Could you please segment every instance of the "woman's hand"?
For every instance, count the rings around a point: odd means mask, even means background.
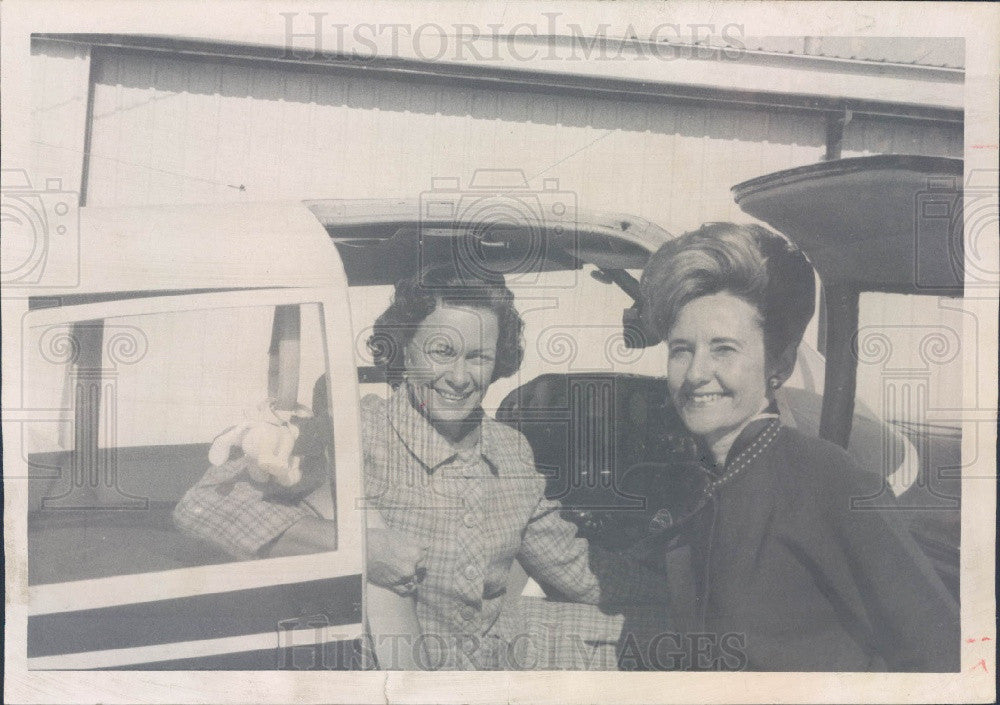
[[[426,561],[428,549],[417,544],[403,535],[389,529],[371,527],[366,531],[367,549],[367,578],[370,582],[387,588],[400,595],[405,596],[413,594],[426,574]]]

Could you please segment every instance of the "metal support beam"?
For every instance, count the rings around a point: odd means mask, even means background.
[[[847,110],[836,112],[829,112],[826,116],[826,148],[824,161],[833,161],[841,158],[845,129],[853,117],[852,111]],[[818,331],[817,350],[825,356],[827,343],[826,299],[825,286],[821,284],[819,288],[818,325]]]
[[[300,309],[297,304],[276,306],[273,319],[271,343],[269,353],[268,388],[269,397],[276,402],[277,408],[285,410],[293,409],[297,402],[299,381],[300,343]]]
[[[840,159],[842,155],[842,146],[845,129],[852,119],[852,111],[848,110],[827,113],[826,118],[826,150],[824,160],[828,161]]]
[[[820,426],[820,436],[846,448],[850,436],[855,402],[857,363],[855,346],[859,312],[859,292],[856,288],[845,285],[826,286],[826,339],[827,343],[824,393]]]

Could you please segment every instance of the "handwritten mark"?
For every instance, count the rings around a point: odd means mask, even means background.
[[[977,668],[981,667],[983,671],[988,673],[988,669],[986,665],[985,659],[980,659],[980,661],[974,666],[969,670],[974,670]]]

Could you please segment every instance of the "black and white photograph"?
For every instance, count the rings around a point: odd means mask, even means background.
[[[5,701],[16,703],[577,703],[994,702],[996,674],[997,320],[1000,273],[998,196],[1000,13],[991,3],[806,3],[90,2],[16,1],[2,4],[2,415],[5,585]]]

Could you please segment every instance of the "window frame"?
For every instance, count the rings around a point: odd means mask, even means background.
[[[256,559],[124,575],[28,586],[29,615],[90,609],[295,583],[363,573],[363,517],[355,500],[361,496],[360,414],[354,360],[350,342],[354,337],[330,334],[340,328],[352,329],[347,298],[335,287],[257,288],[205,293],[140,297],[30,310],[23,320],[24,332],[31,328],[49,325],[71,325],[79,322],[153,314],[229,308],[262,307],[295,304],[320,304],[325,366],[332,376],[337,370],[351,370],[338,381],[335,405],[333,384],[328,385],[328,402],[333,422],[334,444],[334,484],[338,550],[304,555]]]

